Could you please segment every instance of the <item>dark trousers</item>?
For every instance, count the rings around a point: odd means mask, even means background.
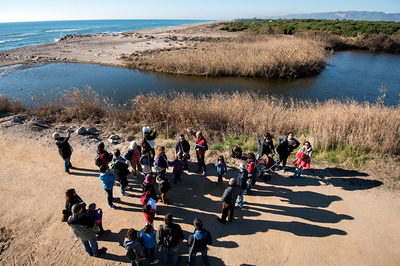
[[[114,201],[113,194],[113,189],[107,190],[105,188],[105,190],[107,193],[107,199],[109,206],[112,206],[113,204],[113,199]]]
[[[154,256],[155,250],[155,246],[152,248],[148,248],[144,247],[144,252],[146,256],[150,261],[151,262],[153,262],[155,258],[155,254]]]
[[[178,180],[181,180],[180,175],[181,177],[180,173],[176,173],[178,174],[175,174],[174,183],[176,184]]]
[[[218,177],[218,181],[219,183],[223,181],[222,180],[223,173],[217,173]]]
[[[287,158],[289,157],[290,153],[279,153],[278,151],[279,157],[279,163],[282,162],[282,167],[285,167],[287,162]]]
[[[206,172],[205,157],[205,155],[199,155],[197,151],[196,154],[198,163],[198,167],[200,171],[203,166],[204,172]]]
[[[227,216],[228,217],[228,221],[232,221],[234,213],[235,205],[235,203],[231,204],[226,204],[228,203],[223,202],[222,211],[222,215],[221,219],[224,221],[226,221]]]

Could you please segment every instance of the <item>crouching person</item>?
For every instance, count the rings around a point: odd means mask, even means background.
[[[98,249],[98,245],[96,235],[99,231],[98,226],[92,221],[84,210],[84,203],[79,203],[72,206],[72,215],[68,219],[68,225],[70,226],[71,230],[75,236],[81,240],[87,253],[91,256],[98,257],[101,253],[106,251],[105,247]]]

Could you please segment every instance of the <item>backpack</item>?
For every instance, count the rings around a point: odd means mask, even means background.
[[[104,164],[104,163],[101,157],[103,154],[97,154],[95,158],[95,165],[99,167]]]
[[[132,159],[133,151],[130,149],[129,149],[125,152],[124,157],[125,159],[129,161],[133,160]]]
[[[145,259],[146,257],[144,252],[143,245],[138,241],[135,242],[132,248],[128,248],[126,256],[132,261],[139,262]]]

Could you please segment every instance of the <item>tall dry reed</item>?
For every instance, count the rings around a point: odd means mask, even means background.
[[[17,99],[12,100],[5,96],[0,94],[0,112],[20,112],[25,110],[24,103],[21,101]]]
[[[171,49],[154,52],[139,56],[133,56],[128,61],[128,66],[136,68],[161,72],[189,75],[214,76],[237,76],[252,77],[275,78],[293,78],[310,75],[321,72],[325,65],[329,59],[323,45],[319,42],[312,40],[290,36],[262,36],[247,35],[233,40],[229,40],[213,42],[198,42],[191,47],[186,47],[183,49]]]
[[[159,125],[161,131],[166,131],[166,125],[161,122],[168,120],[170,136],[183,132],[185,128],[202,129],[211,141],[222,139],[228,135],[251,135],[255,137],[269,132],[277,136],[293,130],[298,141],[310,140],[315,149],[326,150],[342,147],[348,147],[364,152],[383,154],[400,154],[400,106],[388,107],[381,104],[360,103],[353,101],[344,102],[333,100],[315,103],[308,100],[285,100],[273,97],[260,97],[254,93],[218,93],[197,96],[185,93],[155,94],[140,95],[131,100],[128,105],[120,106],[107,99],[103,99],[90,89],[84,92],[73,90],[60,95],[59,99],[53,103],[46,104],[47,112],[40,109],[30,109],[32,113],[54,121],[68,121],[76,119],[99,120],[115,128],[130,130],[134,133],[140,132],[141,125]]]

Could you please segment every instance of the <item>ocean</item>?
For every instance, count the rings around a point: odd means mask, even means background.
[[[28,22],[0,23],[0,51],[12,49],[31,45],[54,42],[67,35],[80,34],[84,34],[105,33],[110,34],[143,29],[158,28],[203,22],[207,22],[211,20],[82,20],[78,21],[58,21]]]

